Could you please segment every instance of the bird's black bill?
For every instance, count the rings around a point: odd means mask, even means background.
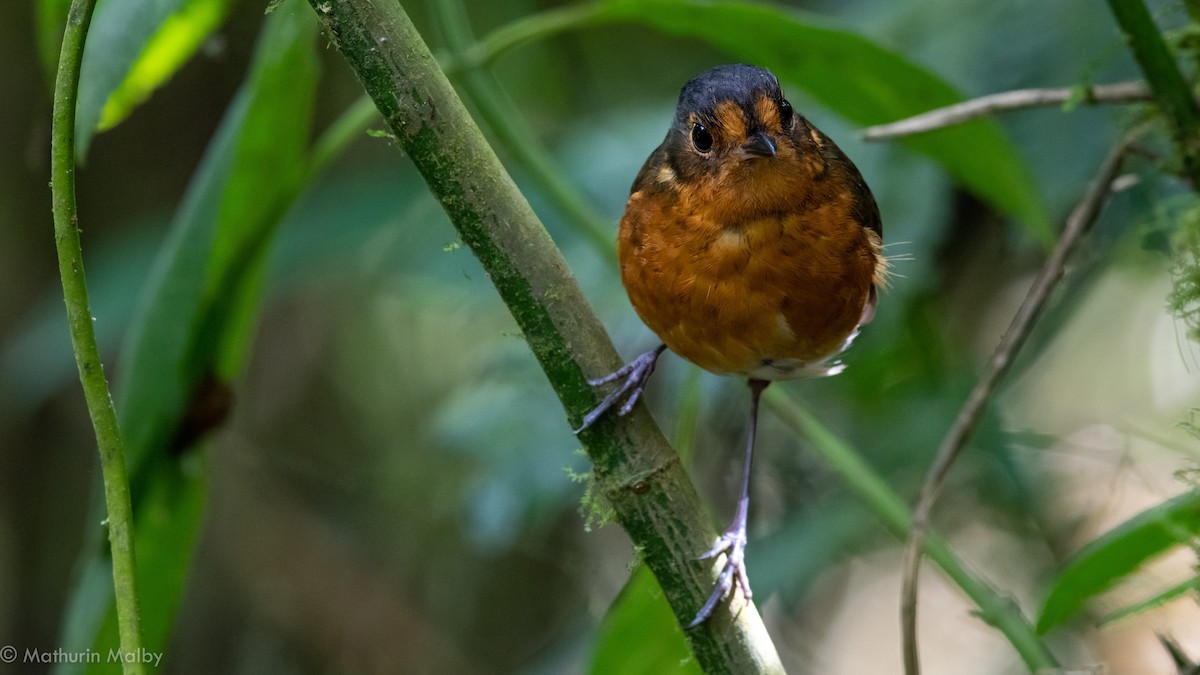
[[[769,136],[764,132],[760,132],[753,135],[741,148],[746,154],[751,156],[767,158],[776,156],[776,148],[775,144]]]

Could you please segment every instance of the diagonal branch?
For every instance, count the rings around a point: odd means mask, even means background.
[[[596,402],[596,397],[586,379],[611,371],[619,364],[615,349],[587,304],[555,245],[481,134],[400,5],[392,0],[310,0],[327,36],[343,54],[462,237],[477,256],[526,337],[574,426]],[[642,406],[622,420],[603,419],[580,435],[595,469],[594,478],[657,580],[678,619],[686,623],[703,603],[714,581],[713,565],[694,562],[695,553],[706,549],[716,537],[695,491],[677,457]],[[735,602],[711,621],[685,633],[698,662],[707,672],[782,673],[783,668],[754,606]]]
[[[931,511],[952,465],[960,454],[992,396],[1008,371],[1046,305],[1048,299],[1063,277],[1066,263],[1075,246],[1095,221],[1128,152],[1140,131],[1135,131],[1111,151],[1084,195],[1069,216],[1061,236],[989,361],[984,373],[973,389],[939,447],[935,460],[924,480],[905,551],[901,608],[905,671],[909,675],[920,673],[916,629],[918,571]]]
[[[912,526],[913,517],[907,506],[875,470],[864,461],[860,454],[821,423],[819,419],[781,389],[767,391],[765,402],[780,419],[798,435],[808,440],[811,448],[845,479],[847,487],[865,503],[884,527],[900,540],[904,540]],[[937,533],[930,533],[923,543],[924,553],[976,606],[974,614],[1003,634],[1013,646],[1031,672],[1041,672],[1059,667],[1056,660],[1014,601],[970,569]]]
[[[886,124],[868,127],[860,132],[860,137],[867,141],[877,141],[922,133],[958,124],[995,113],[1026,108],[1061,105],[1077,100],[1085,104],[1138,102],[1152,100],[1153,95],[1144,81],[1127,81],[1118,83],[1094,85],[1080,89],[1076,87],[1022,89],[992,94],[931,110],[911,117]]]

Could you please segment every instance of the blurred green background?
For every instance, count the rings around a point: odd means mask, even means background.
[[[224,326],[245,348],[212,348],[215,376],[211,420],[180,420],[144,446],[151,466],[138,517],[155,518],[158,551],[139,550],[149,590],[168,589],[142,603],[165,605],[153,628],[166,648],[164,673],[516,673],[657,672],[690,668],[651,585],[632,586],[611,614],[635,556],[619,527],[586,528],[580,506],[587,463],[550,388],[490,283],[407,161],[387,138],[358,131],[350,145],[310,179],[282,151],[239,189],[267,212],[259,309],[248,309],[249,333]],[[935,521],[967,563],[1037,617],[1051,580],[1073,551],[1130,516],[1189,488],[1198,442],[1183,424],[1200,402],[1200,352],[1168,305],[1174,239],[1193,200],[1145,159],[1127,188],[1112,198],[1064,286],[951,478]],[[1006,114],[998,120],[1036,192],[1033,215],[1014,219],[950,180],[940,164],[897,143],[861,143],[854,116],[785,77],[788,97],[855,160],[879,201],[896,278],[838,378],[783,385],[857,450],[911,504],[932,453],[1045,257],[1037,226],[1058,228],[1107,151],[1143,109],[1124,107],[1045,108]],[[56,267],[47,187],[51,73],[39,51],[39,18],[61,16],[62,2],[16,0],[0,22],[0,617],[0,645],[54,650],[71,616],[103,615],[103,600],[72,600],[76,582],[97,549],[95,444],[74,370]],[[900,545],[803,441],[767,413],[760,429],[748,558],[757,601],[790,673],[900,673],[898,623]],[[176,74],[117,127],[96,135],[78,172],[81,225],[95,324],[113,386],[128,378],[131,325],[149,334],[175,328],[145,320],[186,192],[249,70],[264,20],[263,4],[241,1]],[[518,116],[615,231],[632,178],[666,130],[680,85],[701,69],[740,59],[727,47],[625,21],[565,33],[507,50],[490,67]],[[805,22],[861,35],[951,83],[966,98],[1014,88],[1117,81],[1138,76],[1111,17],[1094,2],[860,1],[791,2]],[[1095,629],[1096,618],[1194,575],[1195,555],[1185,545],[1142,569],[1047,639],[1066,667],[1104,665],[1113,673],[1164,673],[1172,666],[1154,631],[1172,634],[1200,657],[1200,612],[1187,594],[1157,610]],[[746,404],[745,386],[667,357],[646,396],[660,426],[689,449],[692,474],[719,524],[733,511]],[[500,143],[497,150],[550,231],[624,356],[654,344],[629,305],[607,252],[582,235],[528,167]],[[1025,673],[1002,636],[972,617],[970,604],[931,569],[922,588],[922,647],[929,673]],[[298,139],[315,138],[362,94],[344,60],[311,27],[311,8],[291,0],[277,11],[304,28],[319,74],[310,112],[292,109]],[[477,36],[559,5],[551,1],[466,2]],[[448,49],[431,5],[404,3],[435,52]],[[1169,30],[1187,24],[1182,8],[1165,2],[1151,7]],[[163,386],[196,374],[166,368],[142,374]],[[0,672],[47,672],[48,664],[0,665]]]

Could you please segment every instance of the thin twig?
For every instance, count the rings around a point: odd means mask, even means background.
[[[1069,216],[1061,236],[989,361],[984,373],[973,389],[939,447],[937,455],[923,483],[904,557],[901,611],[905,672],[909,675],[920,673],[916,629],[918,574],[930,514],[950,468],[961,452],[986,407],[1042,312],[1050,295],[1062,278],[1067,260],[1082,236],[1094,222],[1132,144],[1139,132],[1135,131],[1111,151],[1084,195]]]
[[[842,476],[847,486],[871,511],[881,524],[899,540],[904,540],[911,528],[913,517],[906,504],[859,452],[834,433],[783,389],[769,389],[764,396],[764,402],[784,424],[809,441],[809,446],[827,462],[833,470]],[[969,568],[936,532],[931,532],[924,542],[924,552],[955,586],[975,604],[974,615],[1003,634],[1021,657],[1030,672],[1042,672],[1057,668],[1058,664],[1053,655],[1013,600]]]
[[[1085,104],[1138,102],[1152,100],[1153,96],[1147,84],[1142,81],[1127,81],[1118,83],[1094,85],[1089,87],[1039,88],[1022,89],[992,94],[965,101],[949,106],[928,111],[912,117],[886,124],[868,127],[859,133],[862,140],[876,141],[926,132],[962,123],[969,120],[999,112],[1032,107],[1059,106],[1075,100]]]
[[[110,392],[97,346],[83,265],[75,186],[75,122],[80,67],[95,0],[74,0],[69,11],[59,61],[53,100],[51,156],[51,184],[55,242],[72,344],[82,387],[98,445],[107,516],[105,521],[111,548],[113,580],[121,651],[131,658],[121,658],[125,674],[143,673],[142,660],[131,657],[140,654],[142,646],[136,582],[131,500],[123,444]]]

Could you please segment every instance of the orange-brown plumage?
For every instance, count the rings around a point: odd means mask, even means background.
[[[873,309],[874,287],[882,282],[883,269],[877,208],[859,173],[834,144],[799,115],[782,116],[777,85],[747,92],[749,100],[719,100],[707,110],[679,110],[677,123],[637,177],[620,227],[619,254],[622,279],[637,313],[671,350],[710,371],[773,380],[816,374],[838,352]],[[774,146],[774,156],[751,155],[741,150],[757,134],[764,134]],[[713,137],[709,152],[699,152],[689,135],[697,122]]]
[[[749,65],[714,67],[684,85],[670,132],[636,177],[620,228],[618,253],[623,284],[639,316],[665,343],[607,376],[589,381],[594,385],[621,382],[583,420],[582,431],[615,405],[621,416],[633,408],[666,347],[712,372],[747,376],[751,394],[750,423],[738,509],[731,524],[701,559],[725,555],[714,589],[689,626],[705,621],[735,583],[747,600],[752,596],[744,565],[750,475],[759,400],[769,381],[839,373],[842,367],[835,360],[874,313],[878,290],[885,278],[879,211],[858,170],[833,142],[791,109],[771,72]]]

